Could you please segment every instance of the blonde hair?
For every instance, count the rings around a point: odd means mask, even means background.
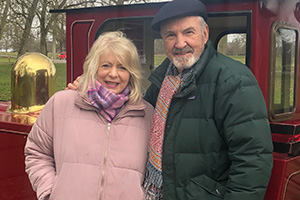
[[[97,79],[97,72],[101,62],[100,58],[112,53],[115,57],[130,74],[130,79],[128,84],[130,89],[129,102],[131,103],[135,103],[141,100],[142,96],[141,86],[142,72],[139,55],[136,47],[123,33],[119,31],[113,32],[107,32],[100,35],[98,39],[94,42],[92,47],[85,60],[83,67],[83,73],[82,77],[79,82],[80,95],[84,95],[88,90],[88,84],[89,82],[94,86]]]

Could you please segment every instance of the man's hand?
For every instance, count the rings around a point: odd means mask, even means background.
[[[66,89],[77,90],[78,88],[79,81],[81,77],[81,76],[79,76],[72,82],[74,83],[68,83],[67,87],[64,89],[68,90]]]

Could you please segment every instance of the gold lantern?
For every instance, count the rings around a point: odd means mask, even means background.
[[[26,53],[17,59],[13,66],[11,76],[11,107],[9,110],[14,113],[24,114],[41,110],[49,98],[55,93],[56,89],[56,69],[54,65],[50,59],[44,55],[40,53]]]

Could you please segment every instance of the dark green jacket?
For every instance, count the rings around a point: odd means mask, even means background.
[[[272,154],[273,149],[265,102],[258,84],[254,76],[246,66],[215,51],[209,40],[204,52],[193,70],[193,76],[186,84],[181,92],[173,98],[170,106],[166,124],[163,151],[163,192],[164,200],[218,200],[222,199],[231,200],[263,200],[269,180],[273,163]],[[149,79],[152,83],[145,96],[146,100],[155,106],[158,93],[170,61],[166,59],[153,73]]]

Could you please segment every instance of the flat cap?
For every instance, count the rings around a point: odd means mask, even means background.
[[[161,23],[165,21],[173,18],[189,16],[199,16],[203,17],[206,22],[207,20],[207,13],[205,5],[199,0],[174,0],[164,5],[158,12],[153,19],[151,24],[151,28],[156,31],[160,31],[160,27]]]

